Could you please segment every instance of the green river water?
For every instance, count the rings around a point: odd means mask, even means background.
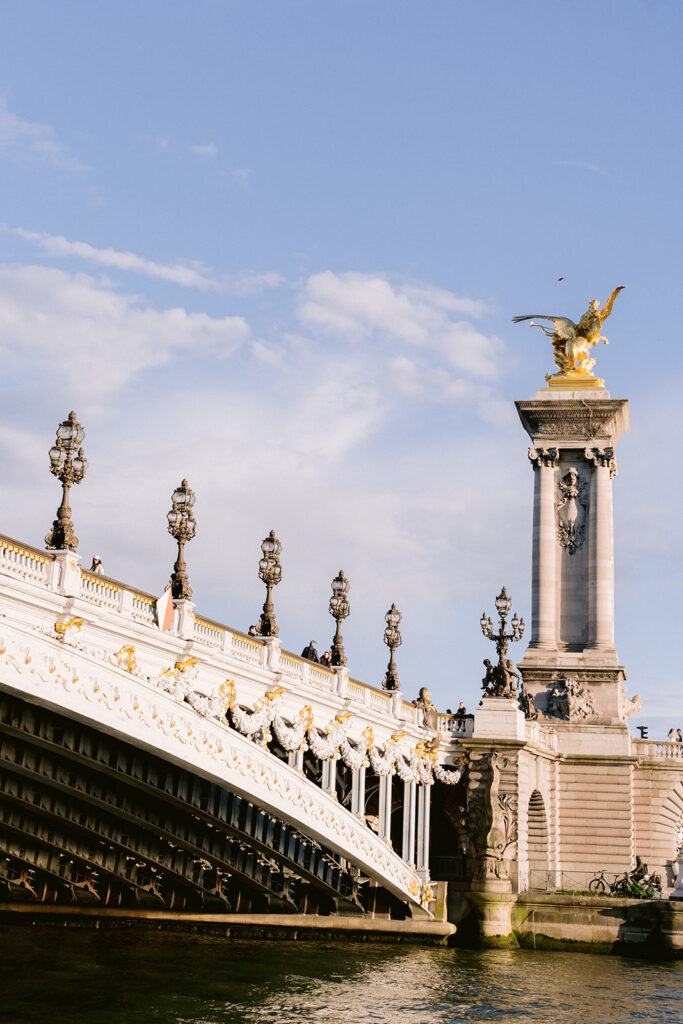
[[[4,927],[0,933],[0,1020],[5,1024],[268,1024],[300,1024],[310,1022],[405,1024],[456,1022],[495,1022],[581,1024],[681,1024],[683,1020],[683,962],[654,963],[609,956],[513,950],[473,951],[439,947],[339,943],[243,942],[154,932],[67,930],[55,928]]]

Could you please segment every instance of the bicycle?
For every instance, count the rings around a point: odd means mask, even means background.
[[[632,879],[627,873],[615,881],[614,890],[614,894],[618,896],[642,899],[652,899],[663,894],[661,888],[648,879],[638,880]]]
[[[600,874],[591,880],[588,885],[589,893],[596,895],[611,895],[615,893],[616,889],[616,882],[610,882],[606,877],[603,869]]]

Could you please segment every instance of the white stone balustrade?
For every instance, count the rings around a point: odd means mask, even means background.
[[[641,759],[646,760],[653,760],[660,761],[664,760],[681,762],[683,759],[683,743],[664,741],[653,741],[636,739],[632,738],[631,743],[632,753]]]
[[[319,700],[322,695],[328,695],[331,701],[323,700],[321,717],[333,715],[349,704],[358,710],[361,729],[369,724],[380,728],[377,737],[380,743],[395,730],[397,721],[414,727],[413,738],[417,741],[425,738],[421,712],[395,694],[389,693],[348,678],[347,674],[307,661],[281,649],[275,640],[277,671],[266,671],[273,659],[263,638],[248,636],[194,614],[191,640],[180,645],[182,650],[208,662],[198,684],[209,686],[212,675],[218,684],[224,680],[223,670],[243,675],[240,693],[255,700],[262,696],[264,684],[284,684],[303,697]],[[121,645],[121,630],[131,633],[130,640],[135,642],[138,661],[143,665],[146,652],[150,658],[150,672],[159,667],[167,667],[179,650],[177,625],[164,635],[157,630],[156,597],[80,568],[79,596],[70,598],[68,613],[74,616],[82,611],[84,620],[96,630],[100,641],[111,631],[111,649]],[[62,553],[43,552],[0,535],[0,573],[43,588],[51,598],[60,594],[56,557],[64,560]],[[48,599],[47,618],[63,609]],[[158,666],[164,647],[168,653],[165,665]],[[67,556],[77,570],[77,556]],[[81,609],[78,602],[94,607]]]

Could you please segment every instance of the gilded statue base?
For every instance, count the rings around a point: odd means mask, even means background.
[[[604,389],[605,385],[604,379],[598,378],[589,373],[579,370],[562,373],[550,374],[546,375],[546,380],[550,389],[579,390],[587,390]]]

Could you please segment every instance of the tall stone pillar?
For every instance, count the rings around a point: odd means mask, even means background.
[[[429,880],[430,823],[430,803],[431,791],[429,785],[420,785],[418,789],[417,812],[417,846],[416,869],[420,879],[424,882]]]
[[[351,800],[351,813],[363,820],[364,820],[365,806],[365,794],[366,768],[363,766],[352,771]]]
[[[529,457],[534,468],[533,544],[532,551],[532,629],[530,645],[537,648],[556,649],[556,615],[555,528],[555,468],[557,464],[557,448],[529,448]]]
[[[403,814],[403,828],[402,859],[412,866],[415,862],[416,788],[416,782],[404,782]]]
[[[585,459],[593,465],[590,494],[589,613],[588,647],[594,650],[600,650],[610,653],[614,652],[614,551],[613,532],[612,479],[616,474],[616,461],[613,448],[586,448]]]
[[[615,449],[620,437],[630,426],[628,402],[611,398],[600,381],[592,377],[583,388],[566,377],[539,391],[533,399],[516,402],[518,413],[532,444],[528,454],[534,470],[531,624],[530,641],[519,669],[542,717],[560,721],[616,725],[624,723],[623,681],[626,677],[614,647],[614,564],[612,484],[616,472]]]
[[[389,843],[391,840],[391,820],[392,798],[392,776],[388,773],[379,777],[379,837]]]
[[[322,783],[321,788],[330,795],[336,795],[336,783],[337,765],[335,757],[330,758],[322,761]]]

